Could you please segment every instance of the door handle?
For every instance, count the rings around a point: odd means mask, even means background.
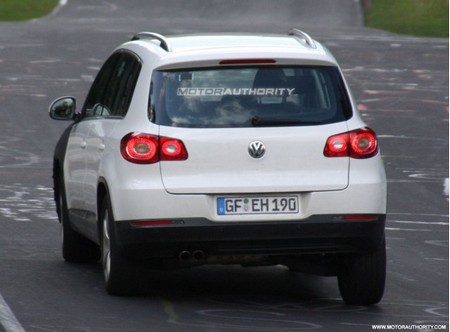
[[[87,145],[86,141],[82,141],[84,142],[81,142],[80,147],[83,149],[85,149]]]
[[[98,148],[100,151],[104,151],[106,147],[104,143],[103,142],[101,143],[100,144]]]

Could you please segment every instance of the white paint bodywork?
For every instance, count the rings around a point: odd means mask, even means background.
[[[288,64],[337,66],[335,58],[316,41],[317,48],[312,49],[299,42],[268,46],[266,40],[259,45],[241,46],[254,37],[230,36],[222,40],[236,39],[232,45],[220,45],[220,38],[215,39],[212,46],[207,43],[209,37],[205,36],[195,40],[191,48],[188,43],[173,38],[174,52],[168,53],[153,42],[146,40],[133,41],[118,47],[136,53],[142,60],[142,68],[127,116],[121,119],[86,120],[75,125],[70,136],[64,165],[65,181],[69,209],[82,209],[97,215],[97,188],[100,178],[107,183],[112,204],[115,220],[175,219],[180,218],[205,218],[214,222],[289,220],[297,220],[320,214],[386,214],[386,179],[380,154],[368,159],[324,158],[323,151],[327,137],[365,126],[353,102],[353,117],[347,121],[317,126],[257,128],[198,129],[158,126],[148,121],[147,108],[151,76],[154,69],[169,69],[218,66],[219,61],[230,59],[275,59],[278,65]],[[185,161],[161,162],[149,165],[139,165],[128,162],[120,155],[120,140],[131,131],[178,138],[185,143],[190,157]],[[247,194],[272,195],[288,193],[299,198],[300,207],[298,214],[278,215],[247,215],[217,216],[217,197],[225,195],[243,196]],[[267,149],[266,155],[258,160],[251,158],[247,152],[248,144],[255,140],[263,142]]]

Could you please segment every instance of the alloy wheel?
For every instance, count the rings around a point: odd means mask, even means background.
[[[105,280],[109,280],[111,268],[111,243],[109,229],[108,212],[106,208],[103,217],[102,226],[103,230],[102,243],[102,263]]]

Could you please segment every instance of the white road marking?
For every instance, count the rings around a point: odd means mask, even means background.
[[[55,15],[61,8],[67,4],[68,0],[59,0],[58,6],[55,7],[52,12],[51,15]]]
[[[401,215],[412,216],[431,217],[440,217],[447,218],[450,216],[447,214],[439,214],[421,213],[417,213],[399,212],[390,212],[387,214],[392,215]]]
[[[425,225],[429,226],[433,225],[438,226],[444,226],[448,229],[449,223],[448,221],[434,222],[423,221],[403,220],[387,220],[387,224],[390,225],[385,228],[385,229],[389,231],[396,231],[417,232],[431,232],[432,230],[433,229],[415,228],[410,228],[388,227],[390,226],[394,226],[394,224],[405,224],[413,226],[416,225]],[[399,214],[402,215],[408,215],[406,214]],[[442,215],[437,215],[440,216]]]
[[[394,231],[399,231],[416,232],[430,232],[433,230],[425,229],[412,229],[400,228],[386,227],[385,230]]]
[[[30,222],[36,220],[44,220],[54,222],[58,220],[55,210],[55,204],[53,198],[53,189],[50,187],[39,185],[35,186],[16,183],[12,185],[0,185],[0,219],[10,220],[24,222]]]
[[[428,225],[440,225],[447,226],[450,224],[447,222],[434,222],[418,221],[400,220],[389,220],[388,222],[398,223],[407,224],[411,224]]]
[[[4,328],[5,332],[25,332],[25,330],[17,319],[4,299],[0,293],[0,325]]]

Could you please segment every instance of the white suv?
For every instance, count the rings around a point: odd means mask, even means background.
[[[117,48],[102,67],[91,88],[81,112],[75,112],[75,98],[61,97],[49,106],[52,119],[73,121],[57,144],[54,160],[55,197],[62,230],[64,258],[70,262],[102,261],[107,291],[115,295],[136,293],[144,286],[147,266],[164,268],[193,266],[202,264],[285,265],[292,270],[338,277],[341,294],[346,303],[367,305],[377,303],[383,295],[386,263],[384,227],[386,215],[386,180],[376,135],[361,119],[338,64],[328,50],[302,31],[294,29],[288,35],[204,34],[165,37],[155,33],[143,32]]]

